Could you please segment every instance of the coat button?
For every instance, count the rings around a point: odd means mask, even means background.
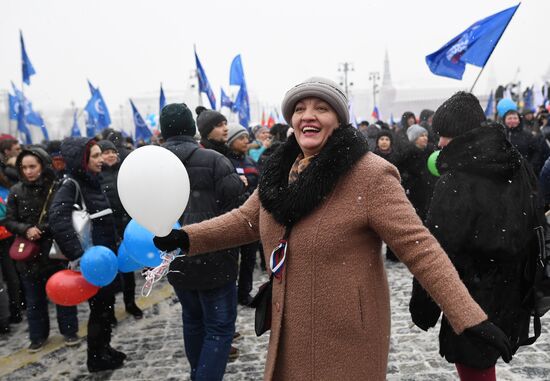
[[[279,312],[280,312],[280,304],[278,301],[276,304],[276,311]]]

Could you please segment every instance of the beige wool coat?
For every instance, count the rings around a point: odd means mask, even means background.
[[[272,325],[264,376],[265,380],[290,381],[319,380],[384,380],[386,375],[390,333],[390,308],[388,284],[381,252],[382,241],[388,243],[397,255],[441,307],[457,334],[487,319],[486,315],[472,299],[445,253],[417,216],[401,186],[398,172],[394,166],[372,153],[367,153],[339,180],[331,193],[310,214],[299,220],[293,228],[289,240],[289,247],[282,281],[274,280]],[[244,205],[220,217],[185,227],[190,239],[190,255],[238,246],[261,239],[268,264],[271,252],[283,235],[285,229],[261,206],[257,190]]]

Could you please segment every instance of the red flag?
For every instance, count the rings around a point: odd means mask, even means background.
[[[266,126],[265,117],[265,110],[262,110],[261,123],[260,121],[261,126],[265,127]]]
[[[272,112],[271,111],[267,122],[267,127],[270,128],[276,123],[275,120],[275,119]]]

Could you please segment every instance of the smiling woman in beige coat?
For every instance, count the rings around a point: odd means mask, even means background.
[[[502,331],[488,321],[486,315],[470,296],[445,253],[417,216],[401,186],[398,172],[394,166],[372,153],[362,135],[349,125],[348,100],[338,85],[327,79],[311,78],[289,90],[282,103],[283,116],[294,127],[294,135],[274,153],[267,163],[257,191],[239,208],[219,217],[173,231],[166,237],[155,237],[155,243],[161,250],[173,250],[179,247],[192,256],[262,240],[268,264],[270,254],[283,237],[288,239],[288,250],[278,278],[274,279],[271,333],[264,376],[264,380],[384,380],[386,375],[390,333],[390,309],[388,284],[381,253],[382,241],[386,241],[439,305],[455,331],[492,344],[501,352],[505,361],[509,361],[510,345]],[[171,265],[171,270],[178,270],[177,258]]]

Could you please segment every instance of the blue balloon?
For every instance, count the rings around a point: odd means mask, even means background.
[[[80,261],[80,266],[82,274],[87,281],[92,284],[100,287],[108,285],[114,280],[118,273],[118,263],[117,258],[113,251],[106,247],[102,246],[93,246],[86,250]]]
[[[502,118],[506,112],[510,111],[511,110],[517,111],[518,107],[516,103],[512,100],[508,98],[503,98],[498,102],[497,106],[498,116]]]
[[[126,249],[128,254],[133,260],[146,267],[155,267],[161,264],[160,251],[155,246],[153,242],[154,234],[149,231],[132,219],[127,226],[124,233],[124,240]]]
[[[160,256],[161,252],[156,247],[153,242],[154,234],[139,224],[133,219],[127,225],[124,234],[124,242],[128,254],[133,260],[146,267],[155,267],[161,264],[162,260]],[[173,229],[180,229],[180,224],[176,223]]]
[[[130,257],[123,241],[119,247],[118,252],[117,258],[118,262],[118,269],[120,272],[127,273],[135,271],[141,269],[143,266]]]

